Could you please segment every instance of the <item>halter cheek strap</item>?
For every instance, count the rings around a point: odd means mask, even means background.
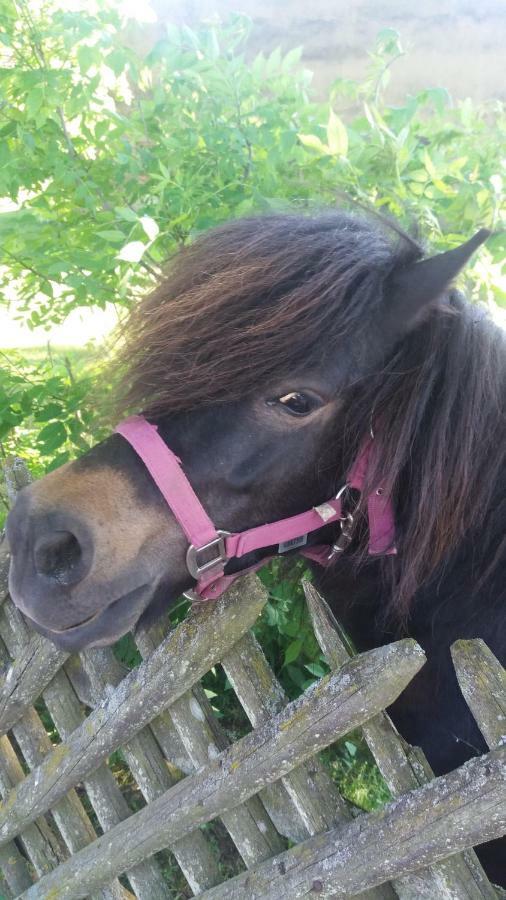
[[[216,529],[194,491],[181,466],[181,462],[160,437],[156,427],[141,416],[132,416],[119,424],[116,430],[132,447],[143,462],[188,539],[189,543],[186,560],[189,572],[197,582],[195,592],[200,599],[216,599],[235,579],[265,563],[265,558],[247,569],[232,575],[224,575],[224,566],[232,557],[241,557],[250,552],[278,544],[278,553],[304,546],[308,535],[328,524],[340,521],[344,535],[346,518],[342,516],[341,490],[336,497],[306,512],[241,532],[231,533]],[[395,553],[393,512],[390,502],[379,487],[368,499],[369,533],[369,550],[371,554]],[[364,483],[371,446],[370,441],[359,456],[350,473],[347,485],[361,491]],[[301,551],[306,557],[327,566],[335,554],[344,548],[335,543],[332,548],[328,546],[308,547]]]

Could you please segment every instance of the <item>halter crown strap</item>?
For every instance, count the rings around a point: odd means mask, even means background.
[[[119,424],[116,429],[140,457],[183,530],[190,544],[187,554],[188,569],[197,582],[196,590],[202,599],[216,599],[232,581],[245,571],[229,576],[223,575],[225,563],[232,557],[241,557],[253,551],[279,544],[279,551],[302,545],[308,534],[341,519],[342,507],[340,498],[336,497],[306,512],[290,517],[233,534],[216,529],[194,491],[181,466],[181,462],[160,437],[156,427],[141,416],[132,416]],[[369,553],[374,554],[396,552],[393,546],[394,530],[393,514],[390,502],[378,489],[368,500],[369,528],[370,532]],[[367,445],[359,456],[350,474],[348,485],[360,491],[363,487],[371,445]],[[328,564],[329,547],[311,547],[300,552],[323,565]],[[249,568],[257,568],[266,561],[262,561]]]

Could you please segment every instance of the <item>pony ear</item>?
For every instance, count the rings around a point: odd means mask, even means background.
[[[452,281],[465,265],[473,253],[492,233],[486,229],[481,229],[469,240],[460,246],[432,257],[407,266],[388,277],[385,286],[385,299],[383,328],[390,337],[397,338],[412,329],[423,317],[427,310],[433,307]]]

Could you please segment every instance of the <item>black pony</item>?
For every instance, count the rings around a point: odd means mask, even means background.
[[[316,216],[276,216],[235,221],[200,238],[177,257],[157,290],[133,311],[128,329],[124,405],[157,422],[162,438],[181,459],[189,479],[218,528],[235,532],[303,511],[327,499],[340,487],[363,441],[373,428],[374,455],[367,478],[370,488],[381,481],[394,503],[398,555],[373,558],[367,556],[367,522],[359,520],[351,545],[330,570],[316,570],[317,582],[361,651],[412,634],[427,652],[428,662],[390,711],[406,740],[423,747],[436,773],[444,773],[486,748],[458,689],[448,650],[455,639],[482,637],[501,661],[506,659],[505,418],[506,352],[504,335],[479,307],[470,304],[449,285],[487,233],[481,233],[461,247],[424,261],[420,247],[399,230],[342,212]],[[139,621],[155,615],[194,583],[185,565],[185,536],[133,450],[115,434],[78,461],[65,466],[23,491],[9,520],[12,596],[40,631],[68,650],[112,642]],[[491,879],[506,884],[506,854],[496,842],[482,849]],[[228,571],[249,566],[264,550],[230,563]],[[334,538],[333,525],[313,539]]]

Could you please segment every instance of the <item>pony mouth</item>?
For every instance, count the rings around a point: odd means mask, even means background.
[[[143,584],[118,598],[106,607],[96,612],[79,622],[67,627],[58,629],[30,619],[30,623],[34,629],[41,633],[62,649],[71,651],[93,646],[104,646],[112,643],[135,626],[151,599],[152,591],[152,586],[148,584]]]
[[[50,629],[56,634],[63,634],[71,632],[84,626],[90,624],[98,618],[100,617],[104,610],[100,610],[95,613],[89,617],[77,623],[67,627],[60,629]],[[114,601],[113,606],[125,598],[119,598],[119,601]]]

